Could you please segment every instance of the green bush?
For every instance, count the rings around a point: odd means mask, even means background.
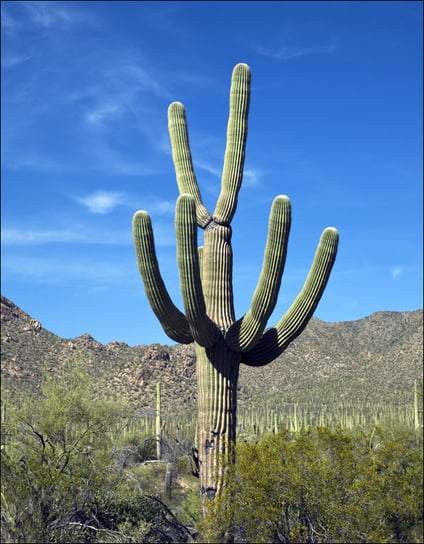
[[[200,530],[205,541],[268,542],[300,543],[349,542],[422,542],[422,481],[422,446],[416,443],[415,436],[376,429],[367,433],[323,428],[313,428],[295,435],[285,431],[275,435],[266,435],[257,442],[240,444],[237,449],[237,464],[228,486],[221,498],[212,504]]]
[[[40,399],[29,400],[20,407],[8,410],[7,433],[3,438],[1,450],[1,493],[2,509],[1,518],[2,542],[71,542],[86,543],[109,542],[185,542],[189,534],[164,504],[153,497],[145,497],[128,479],[129,474],[119,454],[121,445],[117,440],[120,434],[116,432],[127,408],[121,403],[93,398],[86,374],[76,367],[70,381],[45,379]],[[137,452],[143,459],[144,454]]]
[[[155,543],[188,542],[190,538],[190,533],[175,517],[170,510],[162,501],[155,497],[145,495],[141,496],[125,497],[111,494],[107,496],[99,496],[95,502],[95,516],[100,524],[110,535],[114,535],[116,542],[116,535],[125,535],[127,539],[122,542],[144,542]]]

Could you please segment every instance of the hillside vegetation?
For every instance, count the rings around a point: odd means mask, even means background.
[[[414,381],[422,376],[423,352],[423,310],[411,312],[379,312],[360,320],[351,322],[329,323],[313,318],[301,336],[274,362],[262,368],[241,367],[239,385],[239,409],[242,416],[244,408],[255,411],[268,410],[283,410],[296,404],[309,410],[325,407],[329,409],[341,406],[362,406],[374,404],[412,405]],[[85,364],[88,375],[94,378],[94,387],[98,395],[113,399],[126,399],[139,413],[155,409],[156,384],[160,380],[162,391],[162,407],[164,413],[188,415],[196,411],[195,357],[193,345],[142,345],[131,347],[115,340],[104,346],[87,333],[77,338],[64,339],[47,330],[33,317],[28,315],[6,298],[1,297],[1,347],[2,367],[1,371],[3,400],[18,399],[23,395],[35,395],[39,389],[42,374],[45,370],[51,375],[67,371],[72,362],[79,361]]]

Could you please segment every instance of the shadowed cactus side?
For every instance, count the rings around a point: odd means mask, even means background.
[[[236,208],[243,175],[250,92],[250,68],[245,64],[238,64],[233,70],[230,94],[230,107],[221,191],[212,215],[203,204],[192,163],[184,106],[179,101],[171,104],[168,111],[169,129],[173,158],[180,195],[177,201],[175,222],[177,246],[177,258],[184,309],[184,314],[172,302],[160,273],[155,250],[151,219],[146,211],[138,211],[133,217],[133,232],[138,266],[151,307],[170,338],[180,343],[195,343],[197,360],[198,404],[198,445],[200,488],[204,509],[224,485],[226,472],[233,461],[236,427],[237,384],[240,364],[259,366],[268,364],[282,353],[289,343],[302,332],[312,315],[325,289],[337,253],[338,231],[330,227],[322,233],[311,268],[303,288],[289,309],[276,325],[264,331],[276,304],[285,262],[291,219],[291,205],[287,196],[277,196],[272,204],[262,271],[248,311],[241,319],[236,319],[233,302],[231,224]],[[204,230],[204,247],[197,246],[197,231],[199,227]]]

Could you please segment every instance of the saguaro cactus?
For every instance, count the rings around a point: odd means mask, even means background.
[[[214,213],[210,214],[203,204],[193,167],[189,143],[185,111],[181,103],[173,102],[168,109],[169,130],[173,158],[180,195],[177,201],[175,222],[177,246],[177,257],[184,310],[184,314],[173,304],[161,276],[155,250],[151,219],[146,211],[138,211],[133,217],[133,233],[138,265],[148,299],[153,310],[169,337],[179,343],[195,343],[197,360],[198,404],[198,431],[200,488],[204,508],[223,486],[228,465],[233,462],[233,447],[235,443],[237,382],[241,363],[252,366],[261,366],[272,362],[303,331],[317,306],[328,280],[337,253],[338,233],[334,228],[324,229],[311,268],[301,292],[277,324],[265,331],[266,324],[275,306],[283,272],[291,220],[291,207],[289,197],[277,195],[271,208],[263,266],[248,312],[236,320],[233,302],[231,228],[230,224],[235,213],[243,175],[250,92],[251,69],[245,64],[237,64],[233,70],[230,94],[230,106],[221,190]],[[204,248],[197,246],[197,227],[204,230]]]

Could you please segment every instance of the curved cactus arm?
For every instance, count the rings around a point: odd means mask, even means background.
[[[134,215],[132,224],[134,243],[139,271],[142,278],[146,294],[152,309],[160,322],[164,330],[169,337],[177,342],[186,344],[191,343],[193,339],[187,319],[185,317],[172,302],[162,278],[160,272],[155,250],[154,239],[151,221],[149,214],[145,211],[139,211]]]
[[[203,347],[211,347],[216,343],[219,332],[218,326],[207,316],[201,281],[201,275],[197,242],[196,205],[193,195],[182,194],[177,201],[175,222],[177,241],[177,259],[180,277],[181,292],[186,315],[194,340]]]
[[[236,210],[238,194],[242,183],[248,125],[248,116],[250,97],[250,86],[251,74],[249,66],[240,62],[233,70],[230,94],[230,101],[229,118],[227,128],[227,140],[224,161],[221,190],[213,216],[217,223],[229,226]]]
[[[291,206],[289,198],[285,196],[279,196],[274,199],[271,209],[268,230],[268,236],[266,245],[262,270],[251,303],[249,311],[229,328],[226,337],[227,346],[234,351],[241,352],[250,350],[259,342],[268,320],[274,309],[277,300],[286,258],[288,240],[291,221]]]
[[[176,174],[177,182],[180,194],[191,194],[195,200],[197,220],[199,227],[204,228],[212,221],[212,217],[203,204],[193,167],[189,141],[185,110],[183,105],[179,102],[173,102],[168,109],[168,126],[172,150],[172,155]]]
[[[309,274],[301,291],[286,313],[275,326],[266,331],[257,345],[250,351],[243,354],[242,362],[250,366],[264,366],[280,355],[289,344],[303,331],[316,308],[323,293],[331,272],[336,256],[339,236],[337,230],[333,228],[326,228],[322,234]]]

